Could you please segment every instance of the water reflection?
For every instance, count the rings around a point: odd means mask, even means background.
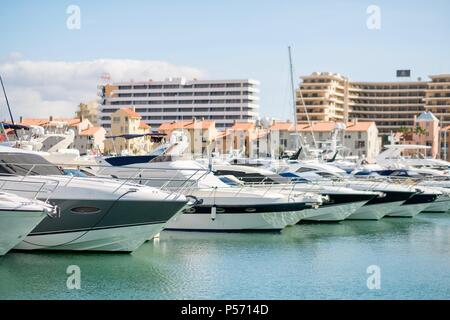
[[[0,262],[0,298],[27,299],[97,299],[131,298],[141,296],[151,288],[156,292],[164,292],[164,288],[170,280],[170,275],[165,274],[163,268],[153,265],[151,260],[141,260],[133,255],[123,254],[44,253],[22,253],[14,252],[4,257]],[[66,286],[67,277],[66,270],[69,265],[77,265],[81,268],[82,290],[68,290]],[[128,292],[125,296],[120,294],[124,289]],[[134,290],[128,291],[130,284]]]
[[[280,233],[213,233],[164,231],[157,240],[147,243],[133,254],[34,253],[11,253],[0,259],[0,298],[17,299],[231,299],[272,299],[407,298],[450,298],[450,214],[425,214],[414,219],[392,218],[376,221],[346,221],[336,224],[302,224],[287,228]],[[369,264],[381,265],[383,272],[383,290],[377,292],[369,291],[365,285],[367,275],[365,271]],[[79,265],[82,275],[82,290],[68,290],[66,286],[67,275],[66,270],[69,265]]]

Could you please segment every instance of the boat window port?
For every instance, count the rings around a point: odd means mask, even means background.
[[[94,207],[86,206],[82,206],[84,207],[77,207],[70,209],[71,212],[75,214],[96,214],[101,212],[101,209]]]

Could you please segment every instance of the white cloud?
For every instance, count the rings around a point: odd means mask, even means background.
[[[13,113],[17,119],[20,116],[28,117],[73,116],[77,106],[81,102],[91,101],[97,98],[97,86],[103,73],[109,73],[112,81],[143,81],[151,79],[159,80],[171,77],[201,78],[205,76],[205,72],[196,68],[175,65],[161,61],[116,59],[102,59],[90,61],[71,62],[61,61],[36,61],[11,59],[0,64],[0,74],[3,79]],[[7,118],[6,103],[1,95],[0,100],[0,115],[2,120]]]

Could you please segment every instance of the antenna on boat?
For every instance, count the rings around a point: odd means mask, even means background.
[[[9,103],[9,101],[6,92],[1,75],[0,76],[0,81],[3,91],[7,106],[10,117],[13,126],[14,125],[15,125],[14,119],[12,113]],[[17,139],[18,137],[18,135],[15,129],[14,132],[16,136]]]

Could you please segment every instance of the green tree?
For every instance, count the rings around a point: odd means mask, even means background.
[[[419,126],[416,126],[414,132],[416,135],[420,136],[425,135],[427,134],[427,130],[426,129]]]

